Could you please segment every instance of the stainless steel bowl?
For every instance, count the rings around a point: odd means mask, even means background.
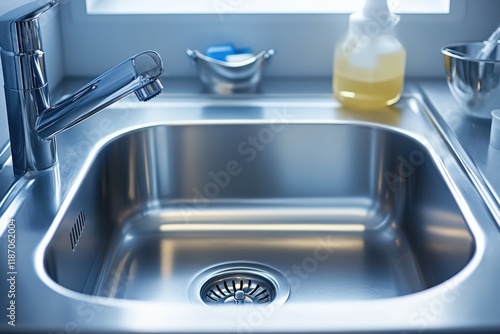
[[[448,85],[455,99],[466,112],[469,116],[486,119],[491,119],[491,110],[500,108],[500,90],[499,86],[500,74],[500,47],[497,45],[489,57],[484,60],[477,60],[476,56],[485,43],[480,42],[475,42],[471,43],[458,43],[445,46],[442,50],[444,56]]]
[[[274,54],[274,50],[264,51],[249,59],[239,62],[225,62],[208,57],[196,50],[187,49],[187,55],[193,59],[197,65],[200,78],[207,89],[211,92],[222,94],[245,93],[253,93],[257,91],[261,80],[263,67],[266,61]]]

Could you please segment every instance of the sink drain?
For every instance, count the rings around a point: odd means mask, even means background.
[[[209,280],[203,287],[201,291],[201,295],[204,302],[208,304],[224,304],[229,303],[238,304],[267,304],[274,300],[276,294],[275,287],[270,281],[263,277],[250,273],[227,273]]]
[[[241,264],[228,263],[211,268],[203,272],[192,282],[189,293],[191,301],[198,301],[210,306],[225,305],[266,305],[270,303],[284,303],[288,298],[290,291],[290,287],[286,278],[279,272],[271,268],[258,264],[249,263]]]

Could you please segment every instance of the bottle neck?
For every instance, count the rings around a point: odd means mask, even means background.
[[[381,35],[393,34],[394,28],[398,23],[400,19],[399,16],[394,14],[387,9],[381,10],[364,11],[351,14],[349,20],[349,30],[352,32],[369,37],[374,37]]]

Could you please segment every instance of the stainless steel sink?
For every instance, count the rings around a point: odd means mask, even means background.
[[[330,96],[269,96],[227,99],[192,97],[160,97],[145,105],[125,99],[58,137],[60,164],[47,172],[21,177],[7,199],[0,203],[1,220],[15,217],[19,246],[17,255],[18,327],[21,332],[145,333],[214,332],[237,333],[332,332],[400,332],[490,330],[499,328],[500,290],[496,281],[500,274],[500,235],[493,213],[466,166],[436,126],[435,119],[418,95],[405,95],[396,107],[373,113],[346,112]],[[7,230],[0,232],[1,244],[7,239]],[[0,257],[0,266],[7,266],[6,258]],[[0,322],[0,330],[12,331]]]
[[[257,264],[272,268],[283,275],[291,287],[287,303],[385,298],[411,294],[442,283],[456,274],[470,261],[474,251],[474,240],[460,207],[435,160],[424,145],[408,135],[375,125],[339,124],[208,124],[202,125],[156,126],[129,132],[110,142],[99,152],[78,186],[65,215],[46,252],[45,265],[50,277],[60,285],[82,293],[117,298],[180,302],[198,301],[189,293],[191,284],[201,273],[216,265],[226,269]],[[232,294],[239,289],[222,287],[215,295]]]

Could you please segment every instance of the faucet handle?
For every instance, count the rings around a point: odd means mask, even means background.
[[[19,7],[5,14],[0,17],[0,31],[7,32],[0,34],[0,46],[4,51],[8,51],[16,53],[20,53],[33,51],[42,49],[39,22],[38,18],[43,13],[58,4],[58,0],[43,0],[41,1],[35,1]]]

